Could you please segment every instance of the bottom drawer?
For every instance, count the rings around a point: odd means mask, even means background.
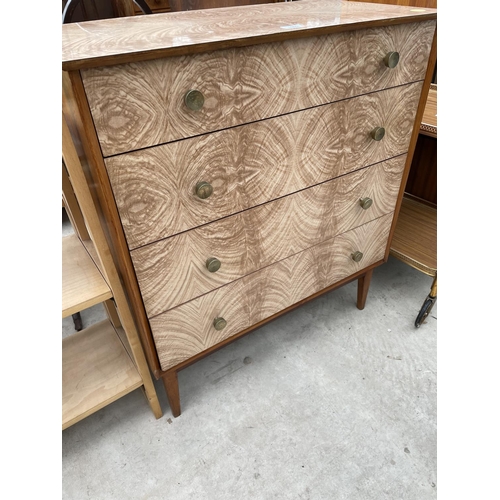
[[[220,288],[165,312],[151,319],[150,323],[162,370],[167,370],[288,307],[384,258],[393,215],[388,214],[253,273]],[[218,330],[215,326],[215,318],[223,318],[226,327]],[[360,261],[356,262],[353,258],[355,251],[363,254]]]

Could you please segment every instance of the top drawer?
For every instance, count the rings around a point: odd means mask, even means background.
[[[330,35],[300,39],[149,61],[82,70],[83,82],[104,156],[109,156],[230,127],[366,93],[423,79],[435,28],[435,20],[419,23],[414,23],[352,31]],[[203,106],[197,110],[190,109],[186,104],[185,96],[191,90],[197,90],[203,98]],[[384,58],[390,52],[399,52],[400,60],[396,67],[391,69],[385,65]]]

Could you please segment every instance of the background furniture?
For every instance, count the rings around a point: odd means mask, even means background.
[[[399,259],[433,278],[430,291],[415,319],[415,327],[420,327],[431,312],[437,298],[437,163],[436,159],[437,151],[437,85],[431,84],[420,128],[420,135],[410,172],[411,183],[407,183],[406,190],[391,246],[391,255]]]
[[[228,7],[234,7],[248,5],[252,5],[272,3],[282,2],[286,0],[168,0],[170,9],[173,12],[177,11],[194,10],[215,8]]]
[[[68,23],[111,18],[132,16],[136,14],[151,14],[154,12],[150,9],[146,0],[63,0],[62,7],[62,20],[63,24]]]
[[[234,9],[161,14],[145,21],[117,19],[99,21],[99,30],[78,30],[69,25],[63,26],[63,68],[72,84],[65,96],[75,116],[76,134],[82,146],[88,178],[107,229],[110,243],[136,316],[151,369],[164,383],[174,417],[181,413],[177,372],[195,361],[299,305],[348,282],[358,280],[358,309],[364,308],[373,269],[387,260],[396,216],[399,210],[435,61],[435,11],[397,7],[301,0],[293,3],[241,7],[236,17]]]
[[[63,114],[63,169],[62,183],[64,203],[76,232],[62,238],[62,318],[67,317],[102,302],[108,314],[108,319],[62,339],[62,426],[63,430],[126,394],[139,388],[143,389],[147,400],[156,418],[161,417],[162,413],[138,334],[117,272],[115,267],[94,205],[65,119]]]

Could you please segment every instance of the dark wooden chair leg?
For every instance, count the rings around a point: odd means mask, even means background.
[[[163,383],[166,391],[167,397],[172,413],[174,417],[178,417],[181,413],[180,401],[178,379],[177,373],[174,369],[166,372],[162,377]]]
[[[80,312],[78,312],[72,315],[72,317],[74,322],[75,330],[77,331],[81,331],[83,328],[81,316]]]
[[[373,269],[363,275],[358,279],[357,302],[357,308],[361,310],[364,309],[370,284],[373,273]]]

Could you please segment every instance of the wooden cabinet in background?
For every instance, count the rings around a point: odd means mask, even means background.
[[[171,0],[145,0],[148,6],[154,14],[168,12],[171,10],[170,6]],[[143,13],[137,4],[134,3],[130,0],[130,2],[133,6],[135,16],[136,15],[142,15]]]
[[[181,414],[177,371],[309,300],[353,280],[358,280],[358,309],[364,308],[373,269],[386,261],[413,154],[436,55],[435,41],[436,15],[435,10],[320,0],[302,1],[167,14],[131,24],[121,19],[96,22],[96,29],[79,30],[69,25],[63,27],[63,68],[72,82],[67,97],[78,123],[75,131],[85,154],[88,177],[106,223],[109,239],[137,320],[152,371],[163,381],[174,417]]]
[[[406,192],[416,198],[437,209],[437,85],[431,84],[429,91],[427,103],[422,120],[420,131],[406,187]]]
[[[205,9],[249,5],[282,2],[286,0],[146,0],[146,2],[153,14],[170,12]],[[133,6],[135,15],[141,15],[142,13],[141,9],[135,4]]]

